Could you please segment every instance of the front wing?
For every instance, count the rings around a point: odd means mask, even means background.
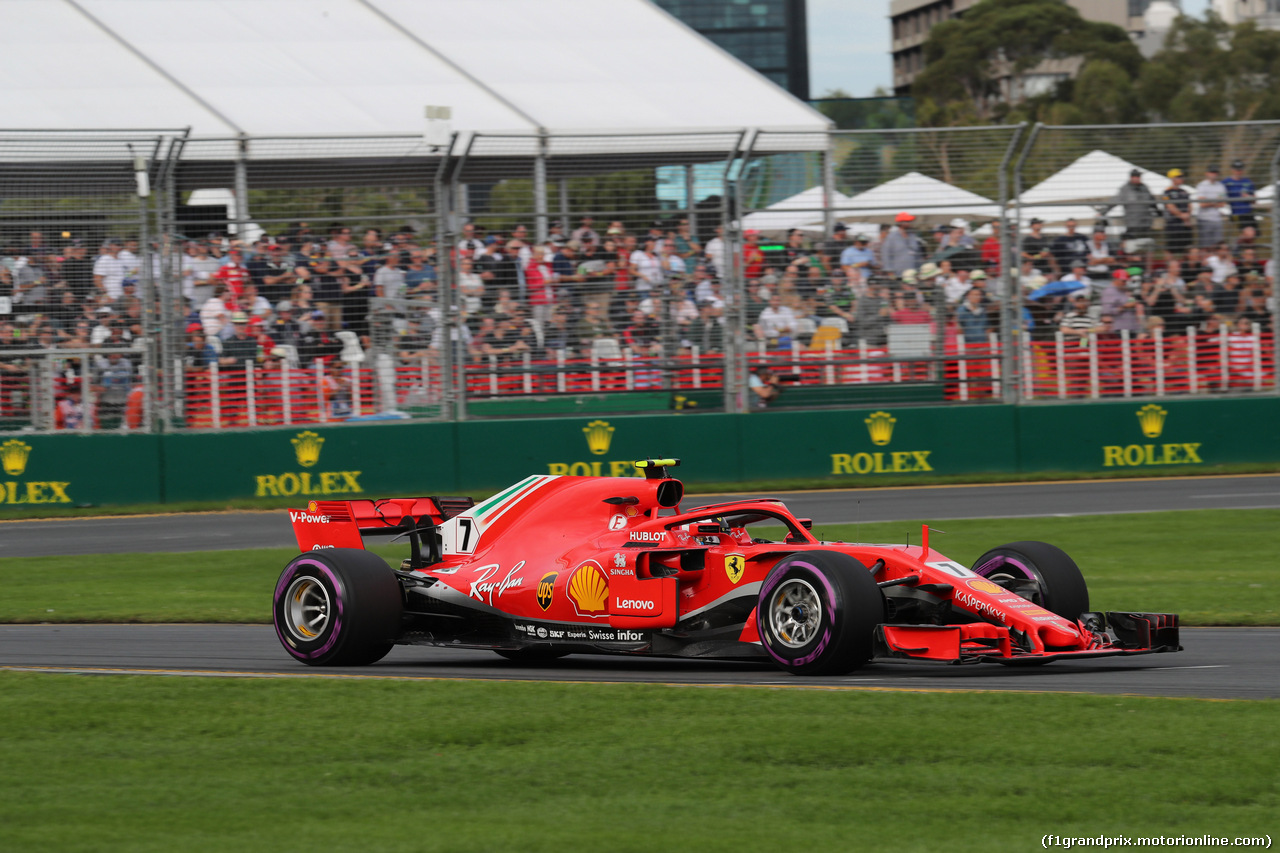
[[[889,659],[910,659],[935,662],[958,663],[994,662],[1005,663],[1034,663],[1060,659],[1142,654],[1180,651],[1178,616],[1173,614],[1114,612],[1082,614],[1078,622],[1082,635],[1092,638],[1082,647],[1033,649],[1008,627],[982,622],[957,625],[879,625],[875,633],[875,657]]]

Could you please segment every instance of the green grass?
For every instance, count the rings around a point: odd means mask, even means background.
[[[1198,466],[1175,466],[1158,469],[1141,468],[1086,472],[1056,471],[974,474],[922,477],[914,475],[880,476],[873,480],[852,481],[848,478],[801,478],[722,482],[683,481],[688,495],[749,492],[759,493],[792,490],[837,489],[870,489],[908,486],[982,484],[1076,480],[1139,479],[1158,477],[1186,477],[1276,473],[1280,468],[1274,463],[1237,463],[1226,465]],[[34,518],[77,517],[231,511],[260,511],[298,506],[300,502],[296,496],[289,498],[258,498],[248,497],[201,501],[120,505],[88,505],[66,506],[22,504],[0,506],[0,521]],[[479,502],[501,490],[490,489],[442,489],[428,485],[428,492],[470,495]],[[677,469],[675,475],[688,474],[692,477],[696,472]]]
[[[968,566],[987,549],[1012,541],[1035,538],[1057,544],[1074,557],[1086,575],[1093,608],[1181,613],[1187,625],[1280,625],[1280,557],[1274,545],[1274,532],[1280,528],[1280,510],[1198,510],[1116,516],[946,521],[931,535],[931,546]],[[270,593],[281,569],[296,552],[287,548],[171,554],[137,554],[0,559],[0,622],[270,622]],[[870,542],[920,543],[919,522],[816,526],[820,539]],[[382,545],[372,549],[398,560],[408,549]]]
[[[0,824],[6,851],[555,851],[921,850],[978,851],[1038,849],[1042,835],[1274,835],[1280,802],[1280,742],[1273,736],[1278,703],[1024,694],[896,694],[783,689],[524,683],[169,679],[0,673]]]

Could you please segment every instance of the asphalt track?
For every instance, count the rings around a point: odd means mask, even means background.
[[[817,524],[914,520],[940,522],[952,519],[1087,515],[1213,508],[1280,508],[1280,475],[1253,475],[865,489],[769,493],[784,500],[799,517],[811,517]],[[264,511],[0,522],[0,558],[105,553],[200,551],[271,547],[296,547],[285,511]],[[682,508],[753,495],[689,495]]]
[[[1056,662],[1043,666],[872,664],[846,677],[800,678],[783,673],[771,665],[586,655],[577,655],[539,666],[511,664],[492,652],[398,646],[378,665],[347,669],[310,668],[288,659],[270,626],[226,625],[0,625],[0,669],[48,672],[223,677],[297,677],[339,679],[395,678],[425,681],[453,679],[614,683],[645,683],[889,691],[978,691],[1057,692],[1232,699],[1280,699],[1280,628],[1205,628],[1184,630],[1182,653]]]

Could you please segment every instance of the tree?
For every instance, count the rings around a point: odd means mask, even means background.
[[[1251,21],[1231,27],[1211,12],[1203,20],[1183,16],[1176,20],[1166,39],[1163,49],[1144,65],[1138,80],[1137,92],[1141,102],[1155,120],[1181,122],[1196,121],[1242,121],[1280,118],[1280,32],[1261,30]]]
[[[960,17],[939,24],[932,29],[923,49],[927,65],[911,86],[918,103],[917,116],[921,124],[942,125],[981,124],[1003,120],[1031,94],[1030,75],[1047,59],[1077,59],[1083,64],[1105,62],[1132,78],[1141,67],[1141,55],[1121,27],[1084,20],[1077,10],[1060,0],[983,0]]]

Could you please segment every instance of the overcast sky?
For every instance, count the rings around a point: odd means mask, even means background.
[[[855,97],[870,97],[877,87],[892,88],[890,45],[889,0],[807,0],[809,39],[811,97],[821,97],[829,91],[838,88]],[[1208,5],[1208,0],[1183,0],[1182,7],[1186,14],[1201,16]]]

